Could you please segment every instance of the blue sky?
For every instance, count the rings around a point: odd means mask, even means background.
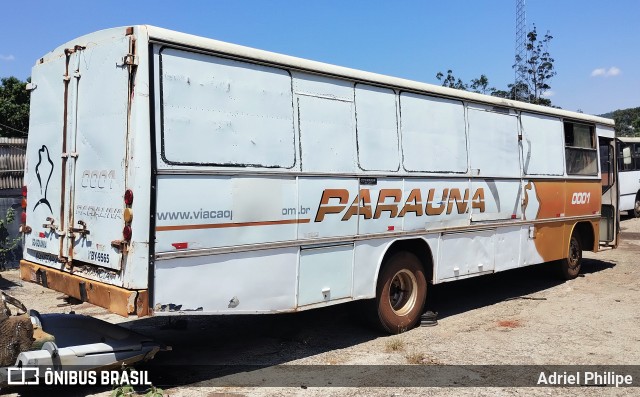
[[[503,88],[514,79],[515,0],[383,1],[283,1],[201,1],[69,0],[64,2],[50,1],[11,0],[3,2],[0,29],[0,78],[12,75],[23,79],[29,76],[31,67],[38,58],[59,45],[84,34],[105,28],[137,24],[149,24],[253,47],[359,69],[430,83],[438,84],[435,74],[450,68],[466,82],[485,73],[494,87]],[[550,48],[558,74],[550,83],[553,104],[569,110],[582,110],[586,113],[598,114],[617,109],[640,106],[640,0],[618,0],[610,2],[586,0],[527,0],[527,24],[536,23],[539,34],[550,30],[554,37]]]

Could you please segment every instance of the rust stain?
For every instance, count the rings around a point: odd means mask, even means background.
[[[497,323],[499,327],[508,328],[517,328],[523,326],[521,322],[518,320],[502,320]]]
[[[136,302],[136,314],[138,317],[142,317],[150,315],[149,301],[149,297],[148,290],[138,290],[138,296]]]
[[[156,227],[156,231],[167,231],[184,230],[207,229],[243,227],[275,225],[290,224],[300,224],[309,223],[311,219],[292,219],[288,220],[266,221],[247,222],[229,223],[207,224],[186,225],[160,226]]]

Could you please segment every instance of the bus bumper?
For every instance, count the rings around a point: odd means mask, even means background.
[[[33,263],[25,260],[20,260],[20,275],[22,280],[36,283],[48,288],[62,293],[82,301],[102,307],[113,313],[126,317],[133,315],[140,317],[149,315],[148,290],[130,290],[85,278]]]

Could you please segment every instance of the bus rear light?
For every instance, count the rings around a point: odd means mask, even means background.
[[[46,234],[43,232],[39,232],[39,238],[46,238]]]
[[[131,189],[127,189],[125,192],[124,196],[124,200],[125,204],[129,206],[132,205],[133,199],[133,193]]]
[[[132,237],[132,230],[131,226],[127,225],[125,226],[124,227],[122,232],[123,236],[123,239],[126,241],[130,241]]]
[[[125,208],[123,215],[124,221],[127,223],[131,223],[133,215],[132,210],[131,208]]]
[[[186,242],[180,242],[178,243],[173,243],[171,244],[174,248],[179,249],[187,249],[188,247],[188,243]]]
[[[22,195],[23,197],[21,201],[21,207],[23,211],[22,212],[20,217],[22,225],[25,226],[26,222],[26,218],[27,200],[27,189],[26,185],[23,185],[22,190]]]

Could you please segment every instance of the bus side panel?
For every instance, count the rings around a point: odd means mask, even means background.
[[[383,264],[384,257],[391,244],[398,240],[394,238],[382,238],[355,242],[354,262],[353,295],[354,299],[361,299],[374,298],[380,269]],[[434,261],[438,255],[438,242],[439,234],[435,233],[418,237],[416,239],[422,239],[429,245],[430,253]],[[436,263],[425,263],[424,266],[432,266]]]
[[[565,222],[559,221],[560,222],[546,223],[534,226],[534,236],[533,240],[535,244],[536,251],[541,258],[540,262],[546,262],[561,259],[565,257],[565,247],[568,243],[568,238],[566,234]]]
[[[163,175],[158,178],[157,212],[156,235],[156,253],[173,252],[177,250],[209,248],[295,240],[297,231],[298,216],[308,223],[309,217],[305,214],[298,214],[297,186],[296,179],[291,177],[240,177],[204,175],[187,175],[167,176]]]
[[[305,215],[300,214],[297,239],[310,239],[326,237],[355,236],[357,232],[359,216],[355,213],[347,215],[352,206],[357,210],[359,201],[358,196],[358,178],[329,178],[299,177],[298,181],[300,213],[305,212]]]
[[[620,198],[620,211],[631,211],[634,209],[636,198],[640,190],[640,172],[636,171],[621,171],[619,174]]]
[[[263,313],[294,310],[296,302],[298,247],[289,248],[172,259],[157,261],[155,267],[154,302],[153,306],[155,315],[184,313],[189,314]]]

